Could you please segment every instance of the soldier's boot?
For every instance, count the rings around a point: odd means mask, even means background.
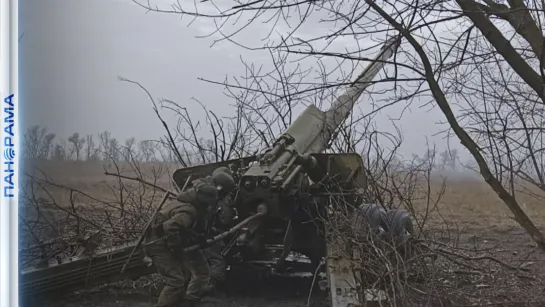
[[[216,284],[211,281],[211,283],[205,287],[204,291],[204,295],[209,295],[213,296],[216,292],[217,291]]]
[[[210,282],[210,270],[208,262],[204,254],[201,250],[197,250],[186,253],[184,260],[185,260],[184,265],[188,270],[192,274],[188,284],[186,292],[186,299],[191,300],[200,300],[205,293],[206,289]]]
[[[146,252],[152,260],[158,272],[163,278],[165,285],[162,290],[154,307],[175,307],[181,300],[185,298],[186,289],[185,288],[185,278],[182,264],[176,259],[167,247],[162,244],[149,245]]]
[[[218,292],[222,287],[225,281],[225,278],[217,277],[211,277],[210,281],[206,289],[205,293],[209,295],[213,295],[217,294],[217,290]]]

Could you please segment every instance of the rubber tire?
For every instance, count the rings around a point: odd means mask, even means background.
[[[356,209],[352,221],[352,228],[358,233],[364,232],[370,230],[375,233],[379,233],[381,227],[385,228],[385,223],[384,223],[386,211],[380,206],[375,204],[363,204]]]
[[[401,248],[405,250],[404,246],[405,246],[409,238],[414,235],[414,227],[410,215],[407,211],[398,209],[386,211],[385,217],[386,231],[387,237],[397,248]]]

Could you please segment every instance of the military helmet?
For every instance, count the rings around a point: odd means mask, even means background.
[[[204,205],[205,207],[214,206],[216,205],[219,197],[218,196],[218,192],[216,188],[212,185],[204,183],[202,184],[198,184],[195,188],[196,195],[196,199],[199,204],[200,205]]]
[[[213,171],[212,176],[220,172],[223,172],[231,176],[232,178],[233,174],[233,173],[231,169],[225,166],[223,166],[218,168]]]
[[[216,186],[218,191],[222,191],[224,193],[229,193],[235,189],[236,185],[236,184],[232,176],[225,172],[220,171],[212,173],[212,178]]]

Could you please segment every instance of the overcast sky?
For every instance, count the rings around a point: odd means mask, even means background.
[[[212,39],[194,37],[206,33],[212,25],[205,22],[198,22],[188,27],[189,19],[182,20],[176,15],[149,13],[129,0],[22,0],[19,5],[20,15],[19,31],[24,34],[20,44],[20,99],[24,116],[22,126],[42,125],[63,138],[74,132],[92,135],[108,129],[116,138],[156,139],[163,135],[162,126],[153,114],[150,103],[145,94],[135,86],[118,80],[119,76],[138,81],[148,89],[155,98],[169,98],[197,112],[200,108],[190,98],[195,97],[220,114],[227,101],[220,86],[215,86],[199,81],[199,77],[222,80],[227,76],[237,76],[244,72],[238,56],[251,61],[263,61],[263,55],[246,51],[227,42],[211,48]],[[443,120],[443,115],[437,110],[427,111],[414,106],[398,124],[403,128],[405,140],[403,154],[423,153],[427,136],[443,148],[446,142],[431,136],[439,130],[435,123]],[[248,31],[243,38],[248,43],[258,39]],[[386,130],[390,124],[385,113],[381,124]],[[260,33],[260,28],[253,28],[254,33]],[[366,109],[363,100],[359,107]],[[314,31],[325,31],[317,26]]]

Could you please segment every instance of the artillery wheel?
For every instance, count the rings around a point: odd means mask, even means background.
[[[352,228],[355,233],[360,241],[365,240],[370,231],[373,234],[378,235],[386,229],[385,218],[386,212],[381,206],[374,204],[363,204],[355,210],[355,213],[352,220]]]
[[[384,220],[386,227],[386,231],[387,237],[390,241],[397,249],[400,252],[404,255],[407,256],[409,252],[408,247],[409,243],[409,239],[414,236],[414,229],[412,221],[410,215],[407,211],[398,209],[388,210],[384,216]]]

